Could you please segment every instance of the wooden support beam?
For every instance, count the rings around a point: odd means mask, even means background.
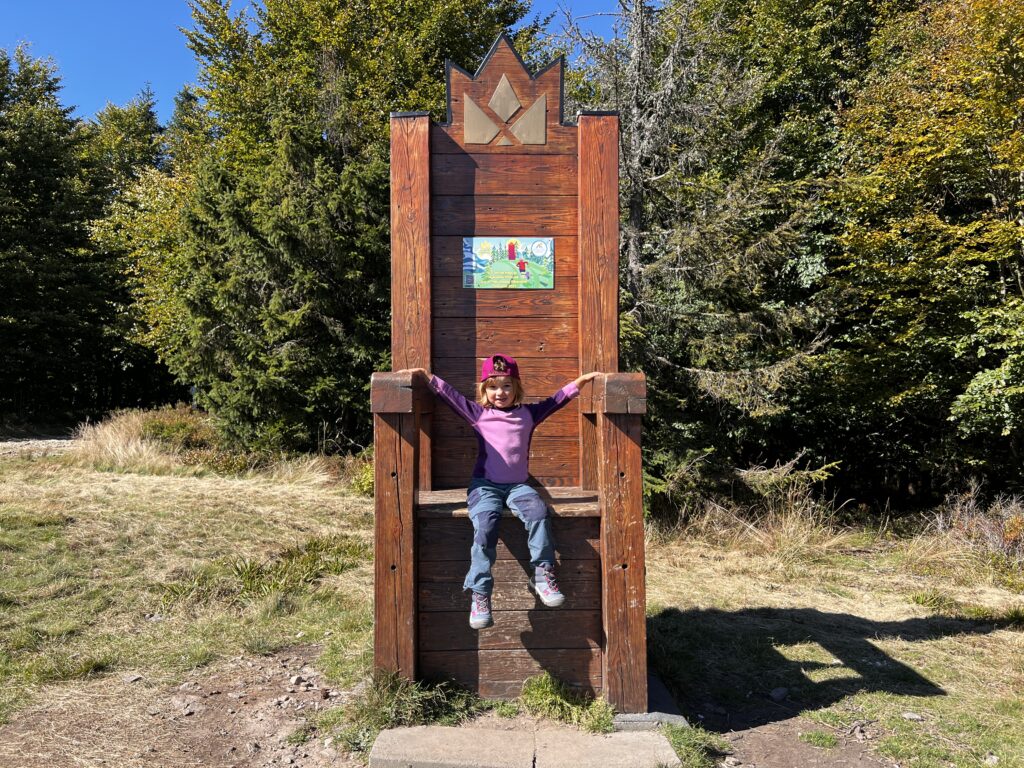
[[[599,487],[601,510],[602,618],[604,630],[603,679],[605,696],[618,712],[634,713],[647,711],[646,604],[644,534],[642,499],[642,472],[640,448],[641,415],[627,413],[599,412],[597,416]]]
[[[396,672],[409,679],[415,679],[417,618],[416,614],[415,501],[417,470],[417,415],[412,412],[387,413],[377,412],[374,416],[375,516],[375,584],[374,668]]]
[[[579,329],[579,362],[581,372],[599,371],[614,372],[618,370],[618,255],[619,217],[618,194],[618,116],[611,114],[592,115],[581,114],[578,121],[578,177]],[[595,488],[597,483],[597,438],[592,389],[587,387],[581,394],[580,440],[580,485],[585,488]]]
[[[399,113],[391,115],[391,163],[392,363],[395,370],[421,367],[429,369],[431,365],[431,330],[430,119],[427,113]],[[418,428],[420,488],[431,489],[431,443],[430,416],[421,416]]]
[[[643,373],[614,373],[600,377],[594,381],[594,406],[596,411],[606,413],[634,414],[641,415],[646,412],[646,379]]]

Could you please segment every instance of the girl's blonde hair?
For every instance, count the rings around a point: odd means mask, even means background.
[[[509,379],[513,385],[513,398],[512,407],[516,407],[522,404],[524,397],[524,389],[519,379],[514,377],[502,376],[492,376],[477,384],[477,403],[484,407],[491,407],[486,395],[486,386],[498,386],[502,379]]]

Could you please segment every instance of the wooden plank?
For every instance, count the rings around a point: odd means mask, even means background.
[[[557,318],[522,318],[512,322],[497,318],[436,318],[432,328],[432,342],[434,353],[438,358],[464,357],[479,358],[491,355],[499,350],[518,359],[542,356],[561,358],[575,358],[579,352],[576,318],[561,317]]]
[[[485,317],[504,318],[539,317],[575,317],[577,313],[577,282],[576,277],[557,279],[553,289],[508,290],[498,289],[476,289],[463,287],[460,277],[435,277],[432,289],[433,316],[467,318]]]
[[[641,415],[646,412],[646,379],[643,373],[610,373],[600,377],[594,381],[594,410],[606,413],[636,414]]]
[[[391,117],[391,232],[392,364],[395,369],[429,367],[431,358],[431,290],[429,274],[430,264],[430,117],[424,116]],[[428,428],[419,430],[419,481],[427,488],[431,487],[432,479],[429,416],[421,420]]]
[[[429,175],[430,171],[429,116],[391,117],[391,226],[392,294],[392,360],[395,370],[429,366],[431,357],[430,340],[430,208]]]
[[[530,196],[518,197],[482,195],[473,197],[457,196],[434,196],[431,200],[431,224],[435,235],[468,237],[475,236],[503,236],[528,235],[540,237],[568,236],[577,234],[577,198],[560,196]]]
[[[462,277],[463,236],[436,236],[432,238],[431,253],[431,266],[433,277]],[[577,237],[575,232],[570,236],[559,236],[554,238],[555,266],[555,281],[557,286],[560,280],[567,278],[577,278],[578,265]]]
[[[618,119],[614,116],[582,116],[579,121],[579,191],[578,248],[587,257],[580,260],[580,361],[585,370],[618,371]]]
[[[601,503],[602,610],[605,638],[604,672],[606,697],[618,712],[644,712],[647,706],[645,553],[642,499],[642,472],[640,447],[641,417],[637,415],[600,413],[597,418],[599,465],[599,484]]]
[[[597,494],[577,488],[561,488],[553,489],[541,488],[537,490],[548,506],[553,516],[560,517],[600,517],[600,512]],[[447,518],[468,516],[466,488],[461,488],[417,493],[417,518]],[[512,512],[506,508],[503,512],[503,516],[514,516]]]
[[[547,671],[561,681],[588,693],[596,694],[601,692],[601,653],[599,649],[580,649],[482,650],[440,651],[424,651],[419,654],[421,674],[424,679],[436,681],[450,679],[488,698],[514,698],[520,694],[524,680]]]
[[[534,486],[547,488],[566,487],[575,487],[580,485],[578,472],[564,475],[552,475],[541,473],[531,472],[529,476],[529,483]],[[437,489],[449,489],[465,487],[467,479],[466,474],[453,465],[451,471],[445,471],[444,467],[435,467],[433,477],[433,487]]]
[[[435,561],[464,561],[472,546],[473,530],[471,522],[465,518],[426,520],[416,528],[418,563]],[[553,518],[552,523],[552,532],[558,557],[568,560],[595,559],[599,557],[599,520],[589,517]],[[512,559],[529,561],[530,556],[524,526],[516,519],[503,519],[499,527],[498,560]]]
[[[483,153],[499,155],[577,155],[577,131],[575,126],[562,126],[552,127],[549,123],[547,141],[544,145],[528,145],[498,146],[493,144],[484,146],[472,145],[471,149],[474,154]],[[431,151],[436,154],[464,154],[468,152],[462,142],[462,126],[461,121],[457,128],[441,125],[431,125]]]
[[[419,582],[417,607],[420,612],[452,611],[469,610],[469,593],[463,590],[463,582]],[[504,610],[522,610],[555,611],[560,609],[547,608],[529,588],[525,579],[518,583],[495,582],[492,596],[493,606],[499,606]],[[561,582],[560,587],[566,598],[565,607],[576,609],[596,610],[602,607],[600,582],[596,579],[591,581]]]
[[[578,408],[573,402],[566,406],[541,423],[537,428],[534,437],[534,441],[542,441],[550,437],[570,438],[577,440],[576,431],[579,427],[578,416]],[[445,406],[440,404],[434,416],[434,436],[439,440],[444,440],[451,437],[470,438],[475,434],[471,426]]]
[[[439,561],[435,560],[421,561],[418,565],[417,575],[420,583],[454,583],[461,586],[470,564],[468,549],[463,559]],[[577,582],[586,581],[600,583],[600,561],[595,559],[556,559],[559,582]],[[523,586],[533,574],[531,564],[526,560],[497,559],[491,571],[496,583],[503,583],[515,588]],[[507,606],[496,606],[495,610],[503,610]]]
[[[572,155],[512,154],[474,153],[468,154],[432,154],[430,172],[432,195],[548,195],[577,196],[576,168],[577,158]]]
[[[602,630],[599,610],[563,610],[557,611],[495,611],[495,625],[479,631],[469,627],[465,610],[453,612],[419,613],[419,651],[549,649],[600,648]]]
[[[415,442],[417,438],[415,414],[381,414],[374,416],[375,486],[375,551],[374,662],[376,668],[397,672],[411,679],[415,679],[416,617],[415,593],[416,543],[414,506],[416,471]]]
[[[597,517],[601,514],[596,493],[582,488],[550,488],[538,487],[537,491],[556,517]],[[419,517],[463,517],[467,516],[466,505],[466,487],[421,492],[416,497],[416,512]]]
[[[579,178],[578,249],[586,258],[580,260],[579,279],[579,358],[581,371],[618,372],[618,129],[618,117],[613,115],[581,115],[579,119]],[[597,436],[594,421],[580,416],[580,469],[581,485],[590,488],[597,486],[596,457]],[[593,411],[593,392],[581,392],[581,409],[585,414]]]

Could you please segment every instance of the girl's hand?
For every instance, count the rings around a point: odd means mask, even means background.
[[[396,372],[401,373],[405,373],[420,374],[429,380],[432,375],[424,368],[412,368],[410,369],[404,369]]]
[[[593,372],[582,375],[574,381],[577,387],[577,388],[601,375],[601,372]]]

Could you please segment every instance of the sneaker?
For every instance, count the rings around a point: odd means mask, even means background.
[[[530,580],[530,587],[547,607],[560,607],[565,601],[565,596],[559,589],[553,567],[547,566],[535,569],[535,577]]]
[[[493,625],[490,596],[480,593],[472,592],[472,603],[469,622],[472,629],[482,629]]]

